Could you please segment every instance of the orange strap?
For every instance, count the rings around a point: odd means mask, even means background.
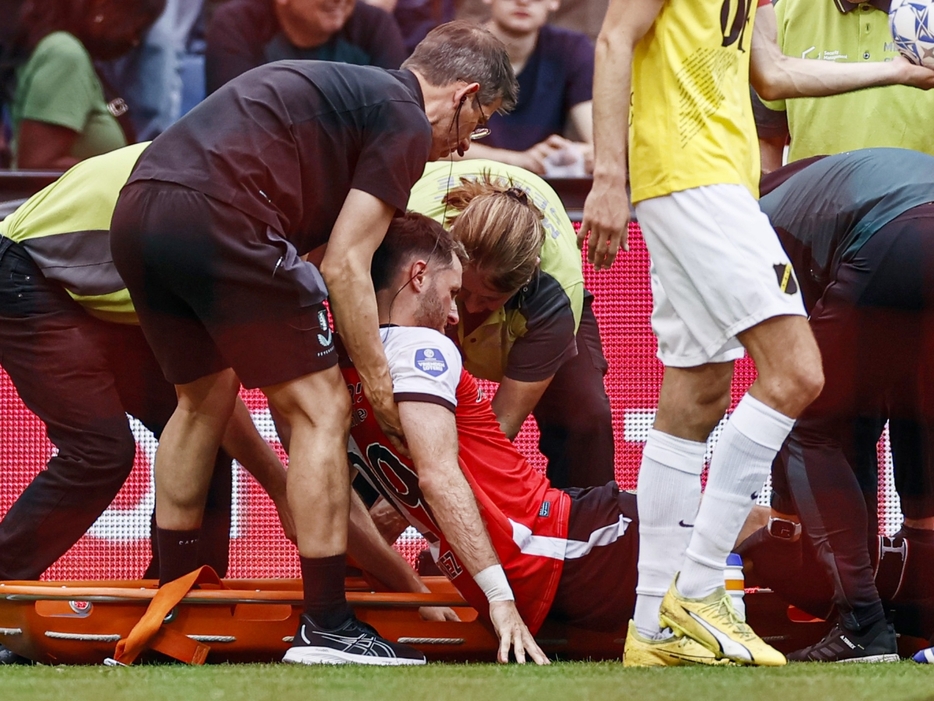
[[[125,639],[121,639],[117,644],[114,659],[118,663],[130,666],[145,649],[153,649],[180,661],[190,664],[203,664],[210,648],[206,645],[191,639],[182,633],[162,628],[164,619],[195,585],[212,584],[223,588],[223,584],[210,566],[204,566],[162,586],[151,601],[146,611]]]

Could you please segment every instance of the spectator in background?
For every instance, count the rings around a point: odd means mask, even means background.
[[[876,147],[900,147],[934,154],[934,145],[924,116],[934,112],[934,93],[897,85],[873,88],[829,97],[767,101],[756,114],[763,172],[767,173],[782,164],[782,153],[786,140],[790,137],[789,162],[817,155],[835,154],[856,149]],[[866,63],[890,61],[899,55],[893,44],[887,16],[890,0],[874,0],[858,3],[847,0],[777,0],[774,10],[777,23],[777,43],[785,55],[838,63]]]
[[[407,53],[411,53],[419,41],[424,38],[431,29],[443,23],[453,20],[455,16],[455,0],[364,0],[370,5],[381,8],[387,12],[392,13],[402,33]]]
[[[216,8],[208,26],[206,40],[206,90],[208,95],[235,77],[259,65],[283,59],[306,59],[331,61],[393,69],[398,68],[407,55],[399,28],[389,13],[379,8],[354,0],[231,0]]]
[[[597,39],[610,0],[565,0],[550,16],[550,24],[584,33],[593,41]],[[483,0],[460,0],[457,4],[457,18],[481,23],[487,21],[490,16],[488,4]]]
[[[201,14],[204,0],[166,0],[165,10],[144,36],[140,44],[125,56],[98,67],[109,83],[123,96],[130,108],[128,113],[139,140],[149,140],[155,138],[179,118],[183,112],[183,95],[182,59],[186,51],[190,35]],[[203,99],[203,83],[199,92]],[[203,69],[197,72],[203,77]]]
[[[9,119],[9,104],[15,91],[15,75],[14,70],[18,63],[13,44],[18,30],[18,19],[23,0],[0,0],[0,16],[7,18],[4,23],[0,24],[0,168],[9,168],[11,157],[9,145],[10,138]]]
[[[492,11],[492,18],[484,26],[505,44],[520,87],[518,106],[510,115],[493,115],[488,122],[492,133],[480,144],[475,144],[467,157],[492,159],[540,174],[547,174],[550,160],[562,165],[576,162],[585,165],[578,173],[592,172],[592,89],[594,65],[594,46],[584,34],[547,25],[548,14],[558,8],[560,0],[486,0]],[[563,137],[569,127],[573,128],[579,141],[575,143]]]
[[[29,55],[29,59],[17,72],[17,86],[12,108],[14,164],[21,168],[65,169],[83,159],[119,148],[135,141],[135,134],[126,117],[126,102],[113,94],[96,72],[94,61],[117,59],[138,44],[143,33],[162,12],[166,0],[27,0],[22,9],[19,41]]]

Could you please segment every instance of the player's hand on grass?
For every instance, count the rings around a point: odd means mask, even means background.
[[[892,62],[893,68],[898,71],[899,81],[902,84],[926,90],[934,88],[934,71],[924,66],[920,66],[912,63],[902,56],[897,56]]]
[[[422,619],[427,621],[450,622],[460,622],[460,619],[457,615],[454,610],[448,607],[419,607],[419,613]]]
[[[509,659],[509,652],[512,650],[518,663],[525,664],[527,654],[539,665],[551,664],[549,660],[539,647],[523,621],[513,601],[496,601],[489,604],[489,613],[494,629],[499,639],[498,662],[507,663]]]
[[[613,263],[620,248],[628,252],[629,201],[624,182],[619,182],[615,179],[595,177],[592,188],[585,202],[583,220],[577,236],[578,246],[582,249],[586,239],[588,247],[587,259],[596,270],[608,269]]]

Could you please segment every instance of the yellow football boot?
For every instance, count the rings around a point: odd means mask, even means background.
[[[624,649],[623,663],[625,667],[652,667],[694,665],[700,664],[725,666],[732,665],[732,661],[725,658],[719,658],[711,651],[693,639],[677,635],[661,640],[654,640],[646,638],[637,632],[634,622],[630,621]]]
[[[719,658],[728,658],[739,664],[765,666],[781,666],[787,664],[784,655],[765,643],[735,611],[729,595],[723,587],[719,587],[711,594],[701,599],[684,598],[676,589],[677,576],[662,601],[660,612],[660,624],[671,628],[677,634],[693,639],[711,651]]]

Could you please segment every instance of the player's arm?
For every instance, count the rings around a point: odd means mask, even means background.
[[[221,445],[228,454],[239,462],[257,481],[270,497],[274,504],[286,537],[292,542],[296,542],[296,530],[286,495],[286,470],[276,454],[258,432],[248,409],[242,400],[238,398],[224,434]]]
[[[498,660],[506,663],[511,647],[520,663],[524,662],[526,651],[538,664],[548,664],[547,658],[535,642],[516,609],[514,598],[480,515],[476,500],[458,462],[458,443],[455,416],[449,408],[429,402],[405,401],[398,405],[422,492],[443,534],[469,573],[484,591],[490,603],[490,617],[500,641]]]
[[[915,66],[900,56],[892,61],[850,63],[803,59],[784,56],[777,43],[777,23],[774,9],[770,3],[757,8],[754,27],[750,60],[750,80],[757,93],[766,101],[799,97],[814,97],[838,94],[865,88],[901,84],[926,89],[934,88],[934,71],[922,66]]]
[[[526,419],[538,403],[555,375],[540,381],[530,382],[519,381],[504,376],[491,402],[492,408],[505,435],[511,440],[515,438]]]
[[[588,260],[597,270],[610,268],[620,247],[628,251],[629,200],[626,192],[628,135],[631,94],[632,61],[636,44],[647,33],[666,0],[611,0],[597,41],[593,96],[594,179],[591,190],[586,200],[582,224],[578,234],[578,242],[581,247],[586,238],[588,245]]]
[[[403,515],[384,497],[380,496],[369,509],[369,514],[378,531],[384,540],[390,544],[395,543],[398,538],[409,524]]]
[[[340,211],[319,269],[328,287],[330,307],[345,346],[357,370],[365,392],[381,428],[397,448],[405,452],[397,407],[393,399],[392,380],[378,332],[378,316],[375,294],[370,274],[372,255],[384,237],[394,213],[393,207],[374,196],[357,189],[351,189]]]
[[[357,493],[351,489],[351,504],[348,534],[348,554],[364,569],[385,584],[391,591],[423,593],[430,593],[429,589],[399,553],[384,540],[369,514],[363,502]],[[420,613],[425,620],[454,621],[460,620],[451,608],[444,607],[420,607]]]

